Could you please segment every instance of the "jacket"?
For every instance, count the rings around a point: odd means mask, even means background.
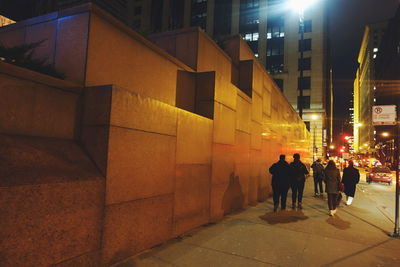
[[[304,182],[307,174],[309,174],[309,172],[307,168],[301,161],[297,160],[296,160],[291,163],[290,162],[291,172],[291,182]]]
[[[346,167],[343,171],[343,177],[342,182],[344,185],[344,192],[347,196],[351,196],[354,197],[356,188],[356,184],[359,182],[360,176],[359,172],[356,168],[352,167]]]
[[[272,183],[270,183],[274,186],[283,187],[289,187],[290,183],[290,168],[289,164],[285,161],[284,160],[280,160],[272,165],[269,169],[269,171],[272,175]]]
[[[324,172],[325,176],[326,190],[327,193],[336,194],[340,193],[339,192],[339,184],[341,181],[339,169],[336,168],[332,169],[327,169],[325,168]]]

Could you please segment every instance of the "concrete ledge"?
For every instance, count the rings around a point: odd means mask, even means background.
[[[14,65],[3,62],[0,61],[0,72],[16,78],[33,82],[41,84],[47,86],[65,91],[81,94],[83,91],[83,86],[69,81],[63,80],[47,75],[37,72],[24,68]]]

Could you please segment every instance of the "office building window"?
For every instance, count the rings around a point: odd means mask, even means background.
[[[305,33],[310,32],[312,32],[312,20],[305,20],[304,23],[304,31]]]
[[[310,96],[303,96],[302,104],[303,109],[309,109],[310,107]],[[298,110],[299,108],[301,99],[299,95],[298,98]]]
[[[307,58],[303,58],[303,60],[302,62],[300,58],[298,61],[298,70],[311,70],[311,58],[309,57]]]
[[[140,15],[141,13],[141,8],[142,7],[138,6],[134,8],[134,13],[135,17],[136,15]]]
[[[312,20],[304,20],[304,31],[305,33],[312,32]],[[301,29],[299,25],[299,34],[301,31]]]
[[[249,41],[258,41],[259,37],[259,33],[257,32],[253,32],[255,33],[246,33],[243,38],[244,40]]]
[[[285,36],[284,27],[284,19],[281,17],[273,17],[267,20],[267,39],[277,38],[281,38]]]
[[[241,3],[241,8],[258,8],[259,6],[259,0],[244,0],[240,1]]]
[[[205,0],[192,0],[191,20],[191,26],[198,26],[205,30],[206,30],[207,16],[207,1]]]
[[[304,39],[303,42],[300,40],[299,41],[299,52],[304,51],[310,51],[311,49],[311,39]]]
[[[216,0],[215,2],[214,17],[214,33],[215,37],[226,35],[230,35],[231,29],[231,23],[232,15],[231,17],[232,9],[232,2],[230,1],[220,0]]]
[[[280,89],[283,93],[284,87],[283,87],[284,85],[284,80],[282,79],[274,79],[274,80],[276,84]]]
[[[304,90],[305,89],[311,89],[311,77],[306,77],[300,78],[299,76],[298,81],[298,89],[300,89],[302,85],[302,89]]]

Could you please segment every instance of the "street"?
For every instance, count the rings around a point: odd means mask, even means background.
[[[273,206],[271,197],[266,201],[239,213],[228,216],[218,223],[204,226],[194,230],[186,235],[149,250],[142,254],[116,265],[120,267],[137,266],[400,266],[400,257],[398,253],[400,246],[400,240],[388,237],[389,233],[393,231],[394,209],[394,185],[390,186],[383,184],[366,184],[365,179],[365,174],[363,171],[352,206],[345,206],[343,201],[334,217],[328,216],[326,197],[313,197],[313,184],[311,176],[306,183],[304,209],[300,211],[287,210],[272,213]],[[288,204],[291,201],[289,190]]]
[[[395,209],[395,173],[396,172],[392,171],[393,179],[392,185],[389,186],[385,183],[376,183],[372,182],[371,184],[366,183],[366,173],[364,168],[358,168],[360,172],[360,182],[357,189],[358,191],[362,191],[365,195],[367,197],[373,202],[376,208],[386,217],[394,223]]]

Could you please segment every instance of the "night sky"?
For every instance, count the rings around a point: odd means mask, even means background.
[[[321,1],[330,1],[330,33],[332,60],[332,64],[334,83],[334,116],[335,120],[334,125],[334,131],[336,135],[341,133],[342,129],[350,135],[351,129],[342,128],[343,121],[349,118],[349,104],[353,88],[353,84],[357,67],[357,59],[365,25],[371,23],[382,21],[393,17],[398,6],[400,0],[318,0]],[[23,15],[33,9],[33,0],[0,0],[0,13],[10,13],[14,14],[14,19],[19,20],[19,15]]]
[[[357,59],[361,43],[365,25],[389,19],[393,17],[399,4],[399,0],[324,0],[331,1],[330,12],[330,23],[331,29],[330,36],[332,51],[332,64],[334,83],[334,130],[335,134],[340,134],[342,130],[342,124],[344,120],[349,118],[349,103],[353,89],[353,84],[357,67]],[[347,133],[351,134],[350,129],[347,129]]]

